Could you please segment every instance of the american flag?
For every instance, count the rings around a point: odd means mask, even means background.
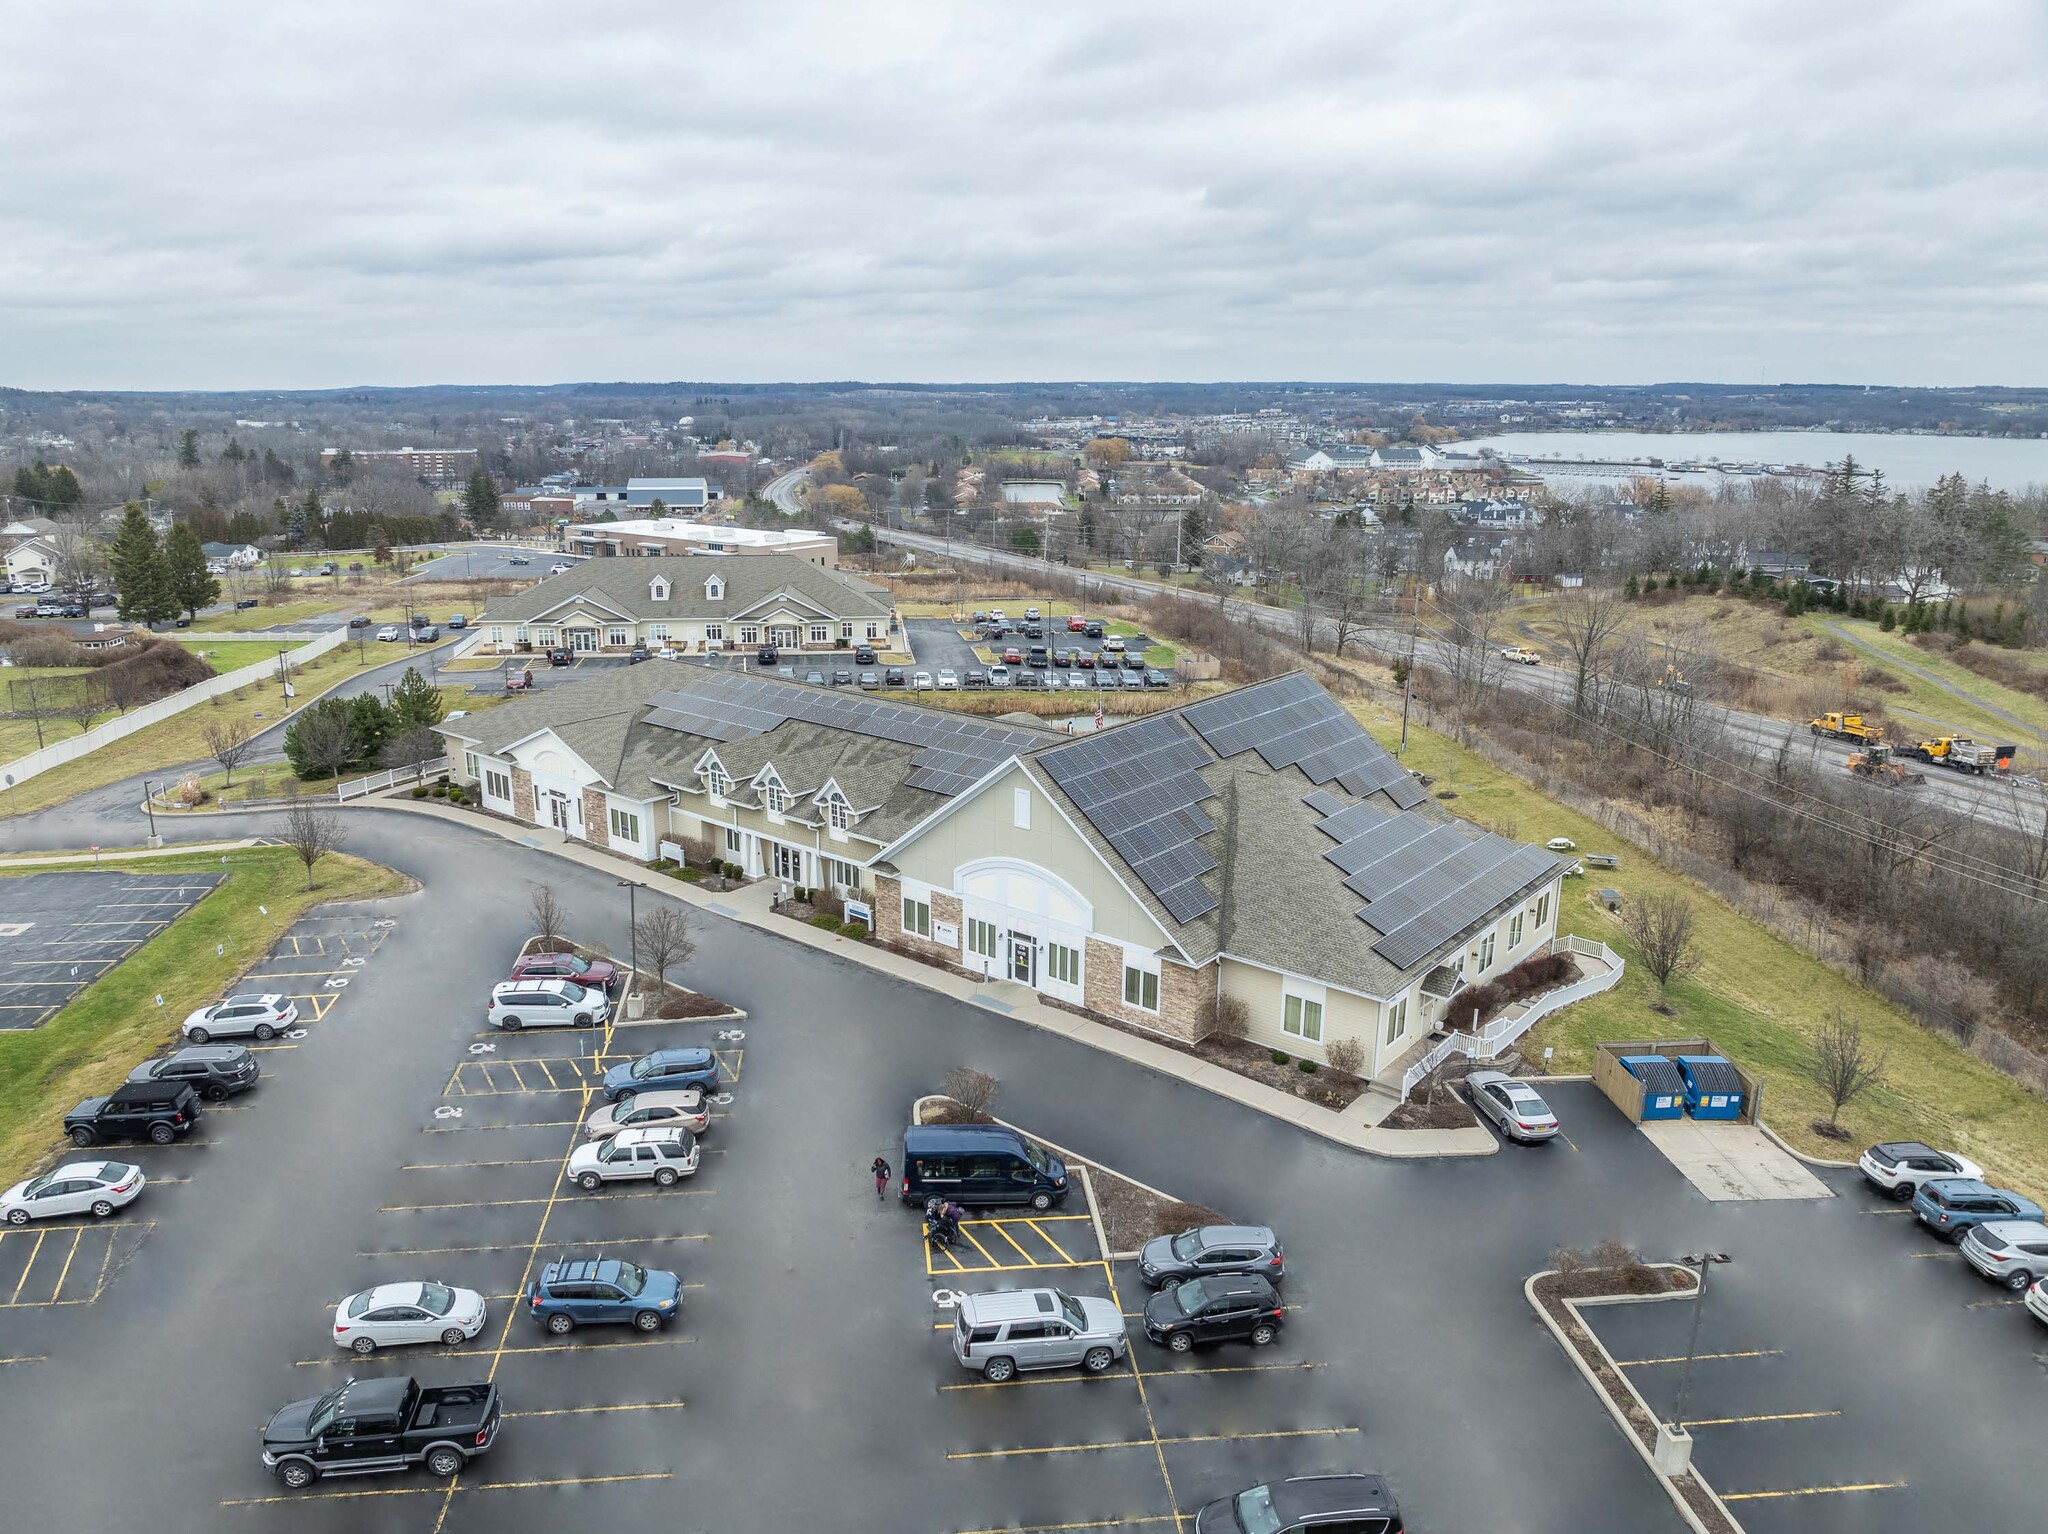
[[[1094,715],[1095,728],[1099,731],[1103,728],[1104,720],[1102,705],[1098,696]]]

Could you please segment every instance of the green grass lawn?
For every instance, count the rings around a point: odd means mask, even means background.
[[[1897,632],[1885,634],[1878,624],[1834,614],[1807,614],[1802,621],[1816,628],[1824,617],[1884,657],[1905,661],[1959,688],[1968,695],[2027,722],[2036,735],[2048,737],[2048,700],[2016,690],[1971,671],[1933,651],[1925,650]],[[1910,690],[1887,701],[1893,713],[1908,709],[1975,734],[1979,739],[2031,745],[2031,740],[2013,741],[2015,727],[1902,670],[1889,667]],[[2015,659],[2024,659],[2024,652],[2010,652]]]
[[[404,893],[412,882],[389,869],[347,856],[330,856],[315,866],[315,889],[304,890],[304,868],[286,848],[255,848],[227,854],[223,882],[137,952],[89,986],[40,1029],[0,1034],[0,1181],[13,1182],[61,1145],[61,1117],[82,1098],[103,1093],[120,1082],[135,1064],[172,1039],[186,1014],[229,990],[235,977],[262,957],[286,928],[309,908],[323,903]],[[153,872],[224,871],[219,854],[145,860],[124,866]],[[0,867],[0,876],[30,875],[39,869]]]
[[[26,707],[29,684],[87,674],[92,668],[74,667],[10,667],[0,668],[0,708],[10,712],[17,706]],[[38,749],[38,734],[33,720],[0,718],[0,759],[9,761]],[[42,727],[43,744],[51,744],[78,732],[77,726],[66,720],[44,719]]]
[[[1405,764],[1435,776],[1433,791],[1457,793],[1444,807],[1527,842],[1570,836],[1582,852],[1616,852],[1622,867],[1564,881],[1559,929],[1605,942],[1631,964],[1620,985],[1542,1022],[1522,1045],[1525,1056],[1553,1047],[1552,1071],[1587,1073],[1596,1042],[1705,1035],[1764,1080],[1764,1117],[1788,1141],[1809,1153],[1842,1160],[1877,1140],[1920,1139],[1953,1146],[1983,1163],[1998,1181],[2041,1199],[2048,1194],[2048,1104],[1879,997],[1808,956],[1607,831],[1431,731],[1412,730]],[[1680,887],[1694,902],[1704,961],[1698,973],[1672,988],[1673,1017],[1653,1010],[1657,986],[1638,966],[1618,919],[1599,906],[1592,891],[1604,885],[1619,890],[1625,902],[1648,891]],[[1836,1008],[1862,1022],[1866,1037],[1890,1052],[1885,1082],[1846,1109],[1841,1120],[1852,1141],[1833,1144],[1812,1132],[1811,1122],[1826,1115],[1826,1103],[1811,1078],[1813,1032]],[[1366,705],[1357,710],[1362,723],[1391,750],[1398,740],[1399,724]]]
[[[217,673],[226,673],[264,662],[274,665],[280,649],[288,650],[297,646],[289,642],[217,640],[179,635],[174,641],[205,657]]]
[[[283,718],[283,700],[273,677],[252,681],[228,696],[198,705],[33,778],[0,796],[0,820],[57,803],[83,792],[145,772],[203,760],[210,754],[204,737],[209,726],[240,720],[254,733]],[[301,707],[341,681],[394,658],[386,647],[366,646],[366,655],[359,660],[357,647],[344,644],[295,670],[296,706]]]

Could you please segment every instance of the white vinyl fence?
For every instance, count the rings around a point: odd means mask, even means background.
[[[212,699],[277,676],[278,660],[273,658],[201,682],[89,729],[78,736],[52,744],[0,767],[0,787],[16,785]],[[285,667],[296,667],[340,646],[348,637],[345,630],[338,629],[284,654]],[[227,635],[223,642],[240,636]]]
[[[1455,1054],[1478,1060],[1495,1059],[1526,1034],[1543,1017],[1616,985],[1622,977],[1624,962],[1607,945],[1571,935],[1555,937],[1546,948],[1547,953],[1566,952],[1604,965],[1569,985],[1550,990],[1506,1008],[1479,1033],[1452,1033],[1436,1044],[1403,1073],[1399,1100],[1405,1102],[1415,1087]]]
[[[386,790],[407,783],[418,783],[449,768],[450,762],[445,756],[415,765],[391,769],[337,784],[335,790],[337,802],[346,802],[351,799]]]

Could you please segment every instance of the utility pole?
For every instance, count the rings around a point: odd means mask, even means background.
[[[1421,568],[1419,557],[1414,575],[1414,593],[1407,675],[1404,682],[1402,722],[1400,743],[1397,755],[1404,754],[1408,743],[1410,710],[1412,702],[1414,670],[1419,637],[1419,610],[1421,586]]]

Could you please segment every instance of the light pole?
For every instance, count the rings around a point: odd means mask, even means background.
[[[1680,1256],[1679,1262],[1697,1272],[1695,1300],[1687,1351],[1680,1379],[1671,1433],[1675,1437],[1683,1434],[1690,1381],[1696,1354],[1708,1269],[1713,1265],[1731,1262],[1730,1254],[1715,1252],[1702,1252]]]
[[[145,779],[145,808],[149,826],[149,844],[154,848],[157,844],[157,834],[155,830],[153,812],[153,782]]]
[[[622,879],[614,882],[628,890],[629,908],[629,969],[632,977],[621,997],[621,1005],[625,1005],[631,990],[638,985],[639,978],[637,964],[637,890],[647,887],[640,881]]]

